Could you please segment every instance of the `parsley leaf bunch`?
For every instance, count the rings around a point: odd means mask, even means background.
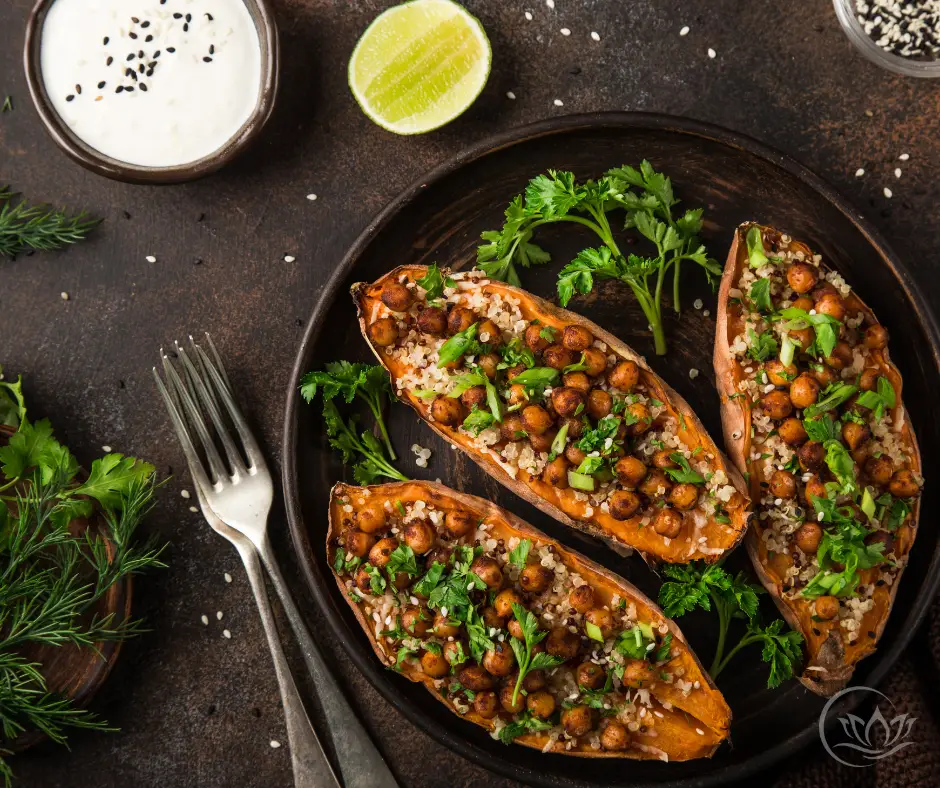
[[[586,294],[592,290],[596,278],[620,280],[633,291],[652,329],[656,353],[665,355],[666,347],[661,310],[661,298],[667,272],[673,268],[673,306],[679,312],[679,278],[681,261],[690,260],[704,268],[710,279],[721,274],[721,267],[710,257],[697,238],[702,226],[702,209],[690,210],[677,217],[672,214],[678,200],[674,197],[671,180],[644,160],[638,169],[628,166],[612,169],[599,179],[577,183],[572,172],[550,170],[531,179],[523,194],[513,199],[505,213],[505,221],[501,230],[483,232],[482,238],[486,243],[477,248],[477,264],[488,276],[521,286],[516,265],[524,267],[550,262],[550,255],[531,241],[533,232],[542,225],[563,222],[578,224],[591,230],[603,241],[600,247],[583,249],[558,275],[557,288],[560,304],[566,306],[575,293]],[[609,213],[615,210],[625,212],[624,229],[634,229],[655,246],[656,256],[624,255],[614,238]]]
[[[538,628],[538,622],[534,614],[517,603],[512,603],[513,615],[523,632],[523,639],[511,637],[510,644],[515,655],[519,670],[518,677],[512,694],[512,704],[516,703],[525,676],[531,671],[556,667],[563,662],[562,658],[543,652],[533,653],[532,648],[547,636],[547,632]]]

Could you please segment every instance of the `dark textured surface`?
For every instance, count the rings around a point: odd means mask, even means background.
[[[182,187],[132,187],[104,181],[68,161],[45,136],[28,99],[20,58],[28,0],[0,4],[0,97],[12,95],[15,111],[0,115],[0,179],[36,198],[84,207],[107,220],[91,241],[61,254],[43,254],[0,263],[0,357],[9,372],[24,372],[34,413],[52,415],[60,433],[86,462],[105,444],[152,459],[163,470],[179,473],[180,457],[149,378],[158,346],[188,331],[210,329],[225,352],[247,406],[260,425],[272,456],[278,451],[284,390],[303,324],[328,274],[366,221],[420,173],[494,130],[568,112],[624,108],[673,112],[726,125],[784,150],[830,181],[881,227],[934,302],[940,294],[936,276],[940,221],[935,174],[940,163],[940,85],[884,74],[850,50],[827,0],[738,3],[734,0],[638,1],[558,0],[552,12],[541,2],[470,1],[494,44],[494,72],[481,98],[461,120],[424,138],[395,138],[370,123],[356,107],[345,85],[345,63],[360,31],[386,3],[294,0],[276,2],[283,44],[282,91],[271,125],[253,151],[217,176]],[[270,749],[269,739],[284,740],[274,676],[247,584],[232,550],[209,530],[178,495],[187,482],[181,474],[172,480],[149,527],[172,542],[170,569],[136,585],[136,612],[149,618],[154,631],[128,646],[94,707],[123,730],[119,735],[74,735],[72,753],[45,745],[13,762],[24,786],[282,786],[291,783],[287,749]],[[509,786],[441,749],[410,727],[344,662],[334,643],[331,649],[355,700],[405,786]],[[275,522],[275,544],[287,565],[290,559],[285,530]],[[904,768],[902,755],[879,764],[879,771]]]

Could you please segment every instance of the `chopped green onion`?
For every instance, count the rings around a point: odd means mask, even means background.
[[[585,625],[586,632],[589,638],[603,644],[604,640],[601,630],[597,625],[590,622],[586,622]]]
[[[550,452],[555,456],[559,455],[565,451],[569,426],[568,422],[565,422],[559,430],[551,445]]]
[[[874,499],[870,492],[870,488],[866,487],[863,492],[860,507],[861,509],[870,520],[873,517],[876,510],[876,504]]]
[[[591,475],[584,474],[569,470],[567,475],[569,486],[575,489],[589,492],[593,492],[595,488],[594,483],[594,479]]]
[[[780,361],[785,367],[789,367],[793,362],[796,344],[787,333],[783,338],[780,353]]]

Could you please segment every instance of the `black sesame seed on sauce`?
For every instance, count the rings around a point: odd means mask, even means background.
[[[210,45],[209,50],[209,54],[212,55],[215,53],[215,49],[214,45]]]
[[[115,93],[118,94],[122,93],[125,90],[124,86],[118,85],[115,90]]]
[[[126,58],[127,62],[129,62],[135,59],[136,55],[133,53],[129,53]]]
[[[66,101],[69,102],[73,101],[75,97],[73,94],[70,94],[66,96]]]
[[[102,89],[106,86],[106,82],[104,81],[100,81],[97,85],[98,89]]]
[[[167,47],[167,49],[166,51],[170,53],[175,53],[176,49],[173,47]]]
[[[113,62],[113,57],[109,56],[106,61],[106,66],[110,66]]]
[[[145,20],[145,21],[141,23],[141,27],[144,28],[148,28],[150,25],[151,24],[149,20]]]
[[[212,58],[208,56],[204,56],[203,59],[203,61],[208,63],[213,61],[213,59]]]
[[[103,39],[103,45],[106,46],[108,45],[110,40],[108,36],[105,36]]]
[[[75,89],[76,87],[76,93],[80,95],[82,93],[82,89],[80,84],[76,84]]]
[[[148,89],[147,85],[142,83],[139,86],[140,90],[146,92]]]
[[[174,13],[173,14],[173,18],[176,19],[181,19],[183,16],[183,14],[176,12]]]
[[[138,38],[137,34],[132,31],[132,32],[129,33],[129,37],[132,39],[136,39]]]

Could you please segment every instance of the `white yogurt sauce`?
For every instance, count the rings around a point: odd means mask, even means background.
[[[189,164],[218,150],[243,127],[258,103],[262,80],[261,47],[258,33],[243,0],[56,0],[45,17],[41,42],[41,71],[46,90],[55,110],[73,132],[89,146],[114,159],[138,166],[162,167]]]

